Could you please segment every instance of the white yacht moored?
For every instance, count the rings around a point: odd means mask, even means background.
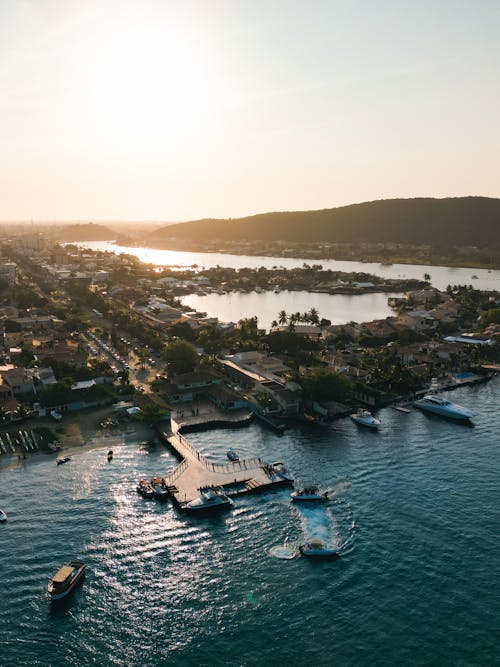
[[[430,394],[414,402],[414,406],[422,410],[445,417],[452,419],[464,421],[470,420],[475,415],[472,411],[449,400],[439,396]]]
[[[219,491],[212,489],[200,489],[200,496],[197,498],[187,503],[184,508],[188,512],[192,514],[214,513],[231,508],[234,504],[232,500],[221,491]]]
[[[372,415],[368,410],[364,409],[359,409],[357,412],[350,415],[351,419],[356,423],[360,425],[365,426],[369,428],[376,429],[381,425],[381,421]]]

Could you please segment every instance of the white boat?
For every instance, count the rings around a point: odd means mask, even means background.
[[[294,502],[325,502],[328,498],[328,492],[324,492],[319,489],[317,485],[305,487],[299,489],[295,491],[291,494],[291,500]]]
[[[48,584],[48,590],[52,600],[58,600],[68,595],[83,578],[85,574],[86,567],[85,563],[78,561],[70,561],[69,563],[60,568]]]
[[[275,462],[270,465],[270,468],[274,474],[282,479],[291,482],[295,480],[286,467],[283,462]]]
[[[474,413],[468,409],[439,396],[429,394],[414,403],[414,406],[422,410],[448,418],[465,421],[471,419],[474,415]]]
[[[326,557],[333,557],[340,556],[340,549],[333,547],[327,547],[321,540],[313,539],[308,542],[304,544],[299,546],[299,550],[302,556],[325,558]]]
[[[0,511],[0,522],[2,522],[2,523],[7,521],[7,514],[1,508]]]
[[[357,412],[350,415],[351,419],[356,423],[360,425],[375,429],[379,427],[381,423],[381,421],[372,415],[368,410],[364,409],[359,409]]]
[[[197,498],[187,503],[184,508],[188,512],[193,514],[214,513],[228,509],[233,506],[232,500],[221,491],[217,491],[212,489],[200,489],[200,496]]]
[[[57,465],[60,465],[70,461],[71,459],[71,457],[67,456],[63,458],[58,458],[56,461]]]

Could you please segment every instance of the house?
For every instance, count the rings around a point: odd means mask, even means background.
[[[402,313],[395,319],[397,323],[415,331],[429,331],[435,329],[439,322],[431,315],[429,311],[423,310],[415,310]]]
[[[16,367],[9,370],[0,372],[2,383],[10,389],[12,395],[15,396],[26,394],[33,393],[34,389],[34,385],[33,381],[34,373],[31,369],[26,369],[22,367]]]

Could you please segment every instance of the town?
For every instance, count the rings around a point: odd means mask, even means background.
[[[0,417],[2,429],[31,435],[0,443],[2,453],[26,454],[34,447],[50,451],[58,441],[56,423],[83,412],[96,415],[96,426],[108,428],[130,420],[152,425],[171,415],[184,424],[255,418],[278,432],[292,422],[323,423],[350,413],[356,405],[376,408],[392,404],[401,405],[426,392],[430,387],[451,388],[488,380],[500,367],[500,294],[475,290],[470,286],[450,285],[444,292],[433,288],[428,280],[386,280],[372,275],[325,271],[321,265],[305,265],[299,269],[232,269],[216,267],[207,270],[162,268],[144,264],[132,256],[100,252],[56,243],[39,234],[2,238],[0,268],[0,315],[2,328],[0,368]],[[220,322],[216,317],[191,310],[182,303],[182,295],[298,289],[312,292],[360,294],[375,292],[402,292],[402,297],[388,297],[393,314],[383,319],[334,325],[314,308],[304,313],[277,312],[268,329],[259,326],[258,315],[235,322]]]

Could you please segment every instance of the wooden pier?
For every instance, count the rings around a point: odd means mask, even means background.
[[[164,478],[165,484],[172,498],[179,508],[183,509],[187,503],[199,497],[201,488],[223,488],[227,496],[235,496],[245,493],[263,491],[271,488],[292,484],[293,480],[281,471],[268,464],[259,458],[243,459],[222,464],[209,462],[178,430],[170,433],[162,431],[160,435],[163,440],[172,450],[181,461],[177,468]]]

